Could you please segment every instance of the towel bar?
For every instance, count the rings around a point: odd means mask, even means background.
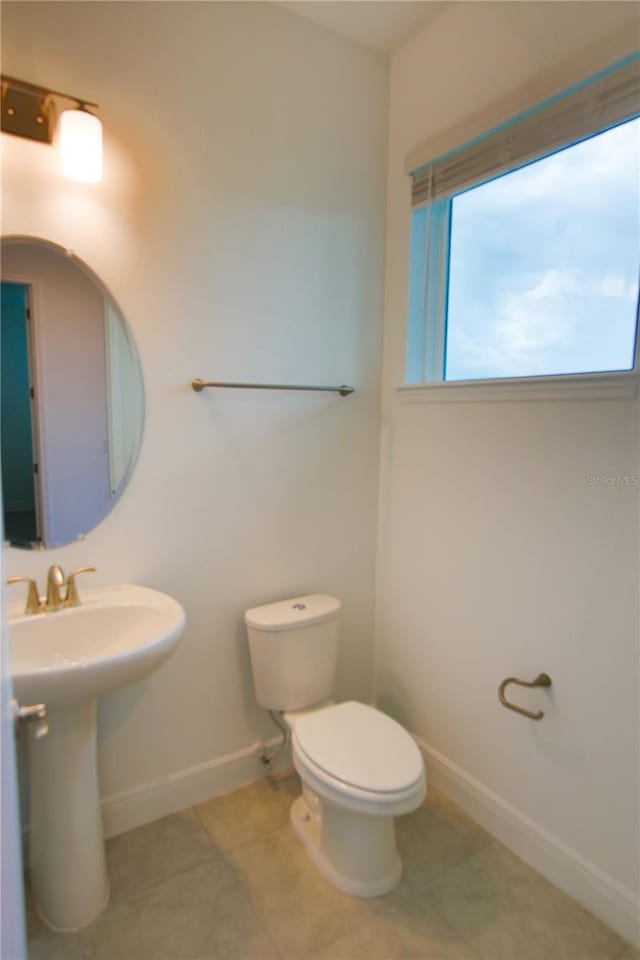
[[[325,392],[336,392],[343,396],[348,396],[354,392],[354,388],[346,385],[334,386],[267,384],[209,381],[204,381],[199,378],[195,378],[191,384],[193,390],[199,392],[208,387],[221,388],[244,389],[275,390],[310,391]]]

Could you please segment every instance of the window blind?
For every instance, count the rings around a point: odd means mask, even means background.
[[[416,207],[434,199],[444,198],[576,142],[640,114],[640,52],[578,86],[503,124],[488,133],[412,172],[412,205]]]

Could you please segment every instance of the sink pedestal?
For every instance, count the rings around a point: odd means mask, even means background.
[[[41,741],[30,736],[31,849],[30,854],[31,882],[36,906],[44,921],[56,931],[74,931],[90,924],[107,904],[109,895],[97,771],[96,704],[98,696],[135,682],[158,668],[172,653],[185,627],[185,611],[172,597],[146,587],[124,585],[85,591],[81,605],[39,615],[21,614],[9,617],[11,669],[15,699],[24,704],[46,704],[50,731]]]
[[[38,912],[47,925],[56,931],[73,931],[90,924],[107,905],[109,893],[97,771],[96,699],[92,698],[73,705],[52,707],[48,710],[49,734],[39,741],[30,735],[29,746],[30,772],[30,874],[32,891]]]

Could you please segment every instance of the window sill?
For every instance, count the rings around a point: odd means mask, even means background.
[[[405,403],[480,402],[616,400],[632,400],[638,396],[639,371],[626,371],[620,373],[538,377],[409,384],[395,388],[400,400]]]

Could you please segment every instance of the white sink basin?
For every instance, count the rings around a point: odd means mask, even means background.
[[[9,634],[14,694],[21,703],[45,702],[48,707],[71,704],[133,682],[154,669],[169,656],[176,645],[185,625],[185,611],[174,599],[160,592],[139,586],[126,585],[82,591],[82,606],[53,613],[9,617]]]
[[[38,913],[53,930],[74,931],[92,922],[108,902],[109,890],[102,824],[97,763],[96,706],[99,694],[133,682],[159,666],[173,651],[185,626],[185,613],[179,603],[163,593],[143,587],[128,585],[82,591],[80,607],[49,613],[24,616],[13,604],[9,611],[9,641],[14,694],[23,705],[44,701],[48,713],[49,733],[39,740],[29,730],[30,792],[30,842],[29,847],[31,886]]]

